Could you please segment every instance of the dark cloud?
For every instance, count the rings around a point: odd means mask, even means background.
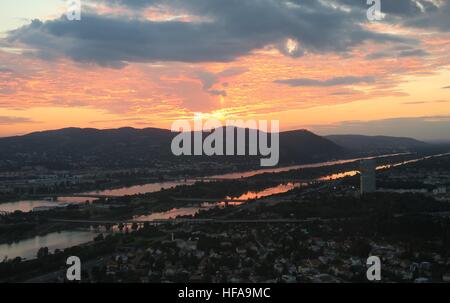
[[[0,116],[0,125],[9,125],[27,123],[34,123],[36,122],[28,118],[22,117],[4,116]]]
[[[371,60],[379,59],[384,58],[388,58],[409,57],[424,57],[429,55],[429,53],[421,49],[415,49],[408,46],[406,47],[399,47],[393,48],[386,50],[372,53],[365,56],[366,59]]]
[[[91,2],[94,2],[112,5],[116,5],[127,6],[136,9],[140,9],[159,4],[163,3],[165,1],[157,0],[94,0]]]
[[[420,28],[430,28],[445,32],[448,32],[450,29],[450,1],[447,0],[439,2],[439,6],[430,1],[421,1],[421,4],[424,5],[425,10],[413,18],[410,18],[403,20],[403,24],[407,26],[415,27]]]
[[[294,87],[305,86],[326,87],[342,85],[349,85],[361,83],[370,83],[374,82],[374,78],[366,76],[367,77],[360,77],[349,76],[345,77],[337,77],[326,80],[318,80],[307,78],[300,78],[290,79],[276,80],[275,83],[284,84]]]
[[[0,73],[6,73],[10,74],[8,73],[13,73],[13,70],[10,69],[5,67],[0,66]]]
[[[77,61],[86,62],[94,62],[105,66],[120,67],[129,62],[159,61],[157,60],[199,62],[204,61],[228,61],[241,54],[249,52],[251,49],[263,46],[251,41],[242,41],[242,43],[232,43],[231,37],[216,25],[202,26],[193,23],[179,22],[153,22],[117,17],[109,17],[94,15],[83,15],[82,21],[78,22],[67,21],[64,17],[56,20],[44,22],[35,20],[29,25],[14,31],[10,34],[8,40],[21,42],[37,49],[39,55],[48,59],[62,55],[67,56]]]
[[[227,96],[227,92],[224,90],[210,90],[207,92],[211,95],[216,96],[221,96],[225,97]]]
[[[446,86],[444,87],[442,88],[444,89],[450,89],[450,86]]]
[[[421,6],[425,9],[432,10],[437,7],[432,3],[427,0],[381,0],[381,12],[387,15],[400,16],[406,17],[404,16],[416,16],[422,13]],[[366,10],[369,6],[366,0],[338,0],[339,3],[344,4],[350,6],[356,6],[362,9],[362,10]]]
[[[385,135],[405,137],[410,137],[425,141],[442,140],[450,140],[450,116],[433,116],[429,117],[412,117],[396,118],[368,121],[346,121],[335,124],[319,125],[313,125],[308,128],[322,135],[337,134],[353,134],[376,135]]]
[[[384,58],[390,58],[395,57],[395,55],[393,56],[392,52],[386,51],[378,51],[380,52],[376,52],[366,55],[365,58],[369,60],[374,60]]]
[[[131,118],[126,118],[116,119],[98,120],[92,121],[89,123],[97,124],[105,123],[128,122],[146,122],[147,124],[147,119],[143,118],[135,117]]]
[[[16,88],[10,87],[0,87],[0,94],[7,95],[11,95],[17,92]]]
[[[343,95],[349,95],[362,94],[363,92],[355,90],[351,90],[347,89],[348,90],[343,90],[332,92],[330,95],[338,96]]]
[[[367,18],[360,8],[346,10],[330,5],[326,1],[308,0],[293,0],[289,1],[271,0],[194,0],[190,1],[172,0],[116,0],[112,3],[125,5],[132,9],[139,10],[146,6],[163,5],[204,17],[209,21],[184,22],[176,21],[149,21],[142,18],[134,18],[122,16],[100,15],[88,11],[82,15],[81,21],[68,21],[65,17],[43,22],[36,19],[30,24],[9,33],[7,40],[10,44],[21,43],[35,49],[38,55],[47,59],[64,56],[83,62],[93,62],[101,65],[119,68],[130,62],[167,61],[199,62],[218,61],[229,61],[270,45],[277,47],[285,54],[297,57],[306,52],[344,52],[367,40],[382,42],[391,41],[396,42],[409,40],[393,35],[373,32],[361,25]],[[300,46],[290,53],[283,49],[288,38],[298,42]],[[107,4],[112,5],[110,1],[103,1]]]
[[[448,32],[450,29],[450,1],[446,0],[439,1],[431,0],[381,0],[381,12],[386,15],[382,22],[401,25],[409,27],[414,27],[424,29],[429,28],[444,32]],[[368,6],[365,0],[336,0],[337,2],[354,8],[359,7],[362,11],[366,11]]]
[[[247,71],[248,71],[248,69],[244,67],[233,67],[226,69],[218,73],[214,73],[206,71],[197,71],[195,74],[196,77],[201,80],[204,89],[207,90],[211,88],[213,86],[220,81],[221,78],[223,78],[235,76],[243,73]]]
[[[422,101],[412,101],[410,102],[403,102],[403,104],[414,105],[425,104],[428,102]]]
[[[414,105],[426,104],[439,103],[449,103],[450,101],[450,100],[436,100],[432,101],[415,101],[403,102],[403,104]]]
[[[218,73],[214,73],[206,71],[196,71],[195,76],[202,82],[203,88],[209,95],[214,96],[219,96],[226,97],[227,94],[226,90],[221,90],[211,89],[214,85],[220,82],[221,78],[225,78],[235,76],[246,72],[248,69],[244,67],[232,67],[222,71]],[[223,83],[222,86],[224,87],[228,87],[228,83]]]
[[[408,50],[402,51],[397,55],[400,57],[421,57],[429,55],[429,53],[423,50],[419,49],[414,49],[416,50]]]
[[[141,9],[146,7],[155,6],[163,4],[167,4],[173,6],[187,8],[194,11],[200,11],[204,12],[211,9],[225,6],[221,3],[229,1],[230,3],[234,3],[234,0],[229,0],[225,1],[219,0],[95,0],[92,2],[125,6],[136,9]],[[384,13],[398,15],[418,15],[421,11],[420,5],[427,9],[435,9],[436,5],[432,2],[428,0],[381,0],[382,9]],[[332,4],[339,4],[351,7],[356,7],[364,11],[368,7],[367,0],[336,0],[334,1],[328,1]],[[302,0],[290,0],[291,3],[300,5],[312,1]]]

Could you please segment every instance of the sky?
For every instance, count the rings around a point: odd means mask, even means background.
[[[279,120],[281,130],[308,129],[319,134],[359,134],[405,136],[426,140],[450,140],[450,0],[380,0],[382,20],[369,20],[366,13],[372,6],[360,0],[81,0],[80,20],[69,20],[70,6],[66,0],[16,0],[0,2],[0,136],[9,136],[44,130],[72,127],[114,128],[128,126],[139,128],[150,127],[170,128],[175,119],[191,119],[195,116],[222,120],[233,119]]]

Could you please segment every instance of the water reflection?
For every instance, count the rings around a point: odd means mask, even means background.
[[[6,257],[12,259],[19,256],[23,258],[30,259],[36,258],[37,251],[42,247],[48,247],[50,252],[54,252],[55,249],[63,249],[92,241],[99,233],[88,231],[63,231],[61,232],[56,232],[41,236],[37,236],[29,239],[23,240],[10,244],[0,244],[0,259],[2,260]]]
[[[194,215],[198,213],[202,208],[221,207],[239,205],[246,202],[232,202],[222,201],[215,203],[202,203],[202,207],[192,207],[174,208],[165,212],[159,212],[133,218],[137,221],[151,221],[163,219],[173,219],[179,216]],[[285,193],[295,188],[309,185],[306,183],[296,183],[288,182],[290,183],[280,184],[276,186],[257,191],[249,191],[239,196],[234,197],[228,196],[223,200],[245,200],[256,199],[278,194]],[[318,181],[331,181],[359,174],[359,171],[355,170],[345,171],[323,176],[315,179]],[[423,157],[418,159],[406,160],[401,162],[385,165],[377,166],[376,170],[386,169],[420,161],[435,157],[450,155],[450,153],[444,153],[446,154],[441,154]],[[338,163],[346,163],[355,161],[355,159],[350,160],[346,160],[320,163],[323,165],[316,166],[319,164],[302,165],[301,168],[310,167],[316,167],[330,165]],[[264,170],[265,172],[274,170]],[[293,168],[290,166],[289,170]],[[259,170],[260,173],[263,170]],[[234,174],[229,174],[230,176]]]
[[[375,168],[378,170],[386,169],[396,167],[407,164],[411,163],[415,163],[420,161],[429,159],[439,157],[450,155],[450,151],[449,153],[444,153],[435,155],[427,156],[415,159],[407,160],[397,163],[378,166]]]
[[[178,181],[171,181],[156,183],[151,183],[140,185],[133,186],[129,187],[124,187],[115,189],[111,189],[95,191],[87,192],[82,194],[87,194],[113,196],[117,196],[132,195],[148,193],[159,191],[164,188],[165,189],[171,188],[180,185],[190,185],[194,183],[194,180],[182,180]]]
[[[68,197],[58,197],[58,201],[42,200],[24,200],[13,202],[0,203],[0,211],[11,213],[17,211],[25,212],[29,212],[34,210],[38,210],[40,208],[49,208],[64,207],[70,204],[77,203],[84,203],[87,201],[91,201],[94,199],[88,200],[86,198]]]
[[[365,157],[340,160],[322,162],[309,164],[295,165],[290,166],[273,168],[253,170],[252,171],[232,173],[217,175],[208,178],[215,179],[236,179],[250,177],[260,174],[267,173],[272,173],[285,172],[291,170],[306,168],[315,168],[343,164],[365,159],[373,159],[404,155],[407,155],[411,153],[397,153],[393,154],[389,154],[377,156]]]
[[[9,212],[19,211],[26,212],[32,211],[35,207],[47,207],[55,206],[55,202],[53,202],[45,200],[22,200],[24,201],[12,202],[4,203],[0,204],[0,211]]]
[[[97,199],[93,197],[92,198],[84,197],[68,197],[60,196],[57,198],[57,202],[64,203],[82,203],[91,202]]]
[[[285,184],[280,184],[274,187],[267,188],[260,191],[249,191],[237,197],[229,197],[231,196],[226,197],[226,199],[247,200],[260,198],[277,194],[284,193],[298,187],[300,187],[301,183],[295,183],[289,182]]]
[[[318,180],[323,181],[328,181],[335,180],[350,176],[354,176],[360,173],[358,172],[360,171],[352,170],[354,171],[349,171],[337,173],[325,176],[318,178]]]
[[[376,167],[376,170],[382,170],[396,167],[412,163],[414,163],[428,159],[432,158],[445,156],[450,155],[450,153],[444,153],[442,154],[432,155],[414,159],[407,160],[395,163],[380,165]],[[334,180],[350,176],[354,176],[360,173],[356,170],[351,171],[340,172],[338,173],[332,174],[318,178],[317,180],[323,181],[327,181]]]
[[[193,216],[197,214],[202,208],[203,207],[185,207],[181,208],[174,208],[168,211],[164,212],[160,212],[149,214],[150,215],[137,216],[132,219],[135,221],[152,221],[166,219],[173,219],[180,216]]]
[[[348,163],[364,159],[371,159],[410,154],[408,153],[398,153],[372,157],[356,158],[352,159],[332,161],[310,164],[256,170],[238,173],[232,173],[213,176],[209,179],[236,179],[244,177],[248,177],[264,173],[282,172],[297,169],[321,167]],[[180,180],[178,181],[171,181],[156,183],[152,183],[120,188],[87,192],[82,194],[114,196],[132,195],[159,191],[163,188],[167,189],[181,185],[192,185],[197,180]],[[12,212],[18,210],[25,212],[31,211],[34,207],[51,206],[55,206],[54,202],[43,200],[25,200],[21,201],[0,204],[0,211]],[[289,191],[299,184],[293,185],[294,184],[283,184],[257,192],[250,192],[246,193],[240,197],[227,197],[241,200],[252,199]],[[450,155],[450,152],[441,154],[423,157],[416,159],[408,160],[397,163],[378,166],[377,170],[382,169],[386,169],[435,157]],[[344,177],[357,175],[359,171],[353,170],[351,171],[346,171],[320,177],[316,180],[325,181],[336,180]],[[94,198],[76,197],[58,197],[57,203],[80,203],[94,200]],[[238,202],[228,203],[229,204],[238,204]]]
[[[21,256],[27,258],[34,258],[38,249],[44,246],[48,247],[51,251],[57,248],[62,249],[91,241],[97,235],[101,232],[115,232],[120,231],[120,226],[114,226],[108,227],[103,226],[94,228],[92,227],[90,231],[66,231],[58,233],[53,233],[24,240],[11,244],[4,244],[0,245],[0,258],[2,259],[6,256],[13,258],[17,256]],[[172,219],[181,216],[188,216],[197,214],[202,208],[221,207],[227,205],[240,204],[243,202],[232,202],[228,203],[224,201],[216,203],[202,203],[202,207],[190,207],[174,208],[168,211],[154,213],[133,218],[134,221],[151,221],[163,219]],[[181,181],[175,182],[154,183],[118,189],[95,192],[95,194],[114,195],[128,195],[153,191],[158,191],[162,187],[167,188],[179,185],[191,184],[195,181]],[[287,192],[293,189],[308,184],[302,183],[285,183],[258,191],[249,191],[237,197],[227,197],[227,199],[246,200],[259,198]],[[238,174],[230,174],[222,175],[219,177],[242,176],[249,176],[258,174],[264,172],[278,172],[301,168],[312,167],[318,167],[336,164],[341,164],[358,160],[359,159],[346,160],[326,162],[314,164],[294,166],[265,170],[261,170]],[[7,209],[10,211],[17,208],[25,211],[29,210],[33,207],[40,205],[45,206],[49,204],[60,203],[70,200],[72,203],[74,198],[61,199],[57,202],[45,201],[21,201],[17,202],[0,204],[0,210]],[[377,169],[385,169],[419,161],[435,157],[450,155],[450,153],[434,155],[392,164],[378,166]],[[317,180],[325,181],[337,179],[358,174],[357,170],[341,172],[317,178]],[[127,224],[120,232],[125,232],[132,229],[131,224]],[[86,198],[81,198],[80,202],[86,201]]]
[[[237,179],[254,176],[259,174],[268,173],[275,173],[304,168],[314,168],[348,163],[364,159],[371,159],[380,158],[411,154],[409,153],[396,153],[370,157],[365,157],[342,160],[330,161],[308,164],[262,169],[247,171],[245,172],[229,173],[199,178],[204,180],[213,179]],[[163,188],[166,189],[178,186],[179,185],[193,185],[198,180],[179,180],[177,181],[169,181],[157,183],[152,183],[120,188],[86,192],[82,194],[88,194],[112,196],[119,196],[141,194],[159,191]]]
[[[239,205],[246,202],[237,202],[239,201],[229,202],[225,201],[226,200],[248,200],[261,198],[273,195],[287,192],[295,188],[305,185],[304,183],[294,183],[290,182],[285,184],[280,184],[276,186],[268,188],[258,191],[249,191],[239,196],[233,197],[229,196],[224,199],[224,201],[210,203],[212,202],[203,202],[200,207],[190,207],[174,208],[168,211],[152,213],[148,215],[137,216],[132,219],[135,221],[152,221],[166,219],[173,219],[180,216],[193,216],[197,214],[201,209],[208,209],[214,207],[219,207],[232,206]]]

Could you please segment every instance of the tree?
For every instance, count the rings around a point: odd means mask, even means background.
[[[100,241],[104,240],[104,237],[102,233],[101,233],[93,239],[95,240],[93,241]]]
[[[133,231],[136,231],[138,228],[138,224],[135,222],[133,222],[132,225],[132,227],[131,227]]]
[[[366,241],[362,239],[357,239],[357,240],[353,242],[350,248],[350,252],[355,255],[359,257],[367,257],[369,254],[371,250],[371,245]]]
[[[49,251],[48,247],[42,247],[38,250],[37,254],[37,258],[40,259],[45,257],[49,255]]]
[[[118,227],[121,232],[122,232],[122,231],[124,228],[124,224],[123,223],[119,223]]]

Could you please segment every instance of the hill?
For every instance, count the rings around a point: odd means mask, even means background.
[[[428,146],[428,144],[418,140],[410,138],[402,137],[380,136],[351,135],[350,135],[330,135],[325,137],[336,144],[353,151],[364,152],[374,152],[378,153],[391,152],[400,152],[409,151],[420,148],[424,148]]]
[[[234,162],[238,163],[260,160],[260,156],[232,156],[225,157],[187,156],[175,157],[170,150],[171,142],[176,133],[172,133],[170,130],[153,128],[138,129],[128,127],[116,129],[70,128],[32,133],[27,135],[4,138],[0,138],[0,169],[38,165],[55,169],[68,169],[97,167],[118,168],[151,167],[166,162],[165,166],[175,163],[192,163],[188,161],[207,161]],[[302,163],[332,159],[340,156],[345,152],[343,148],[327,139],[314,134],[306,130],[280,132],[280,164],[297,163]],[[204,137],[209,133],[203,133]]]

